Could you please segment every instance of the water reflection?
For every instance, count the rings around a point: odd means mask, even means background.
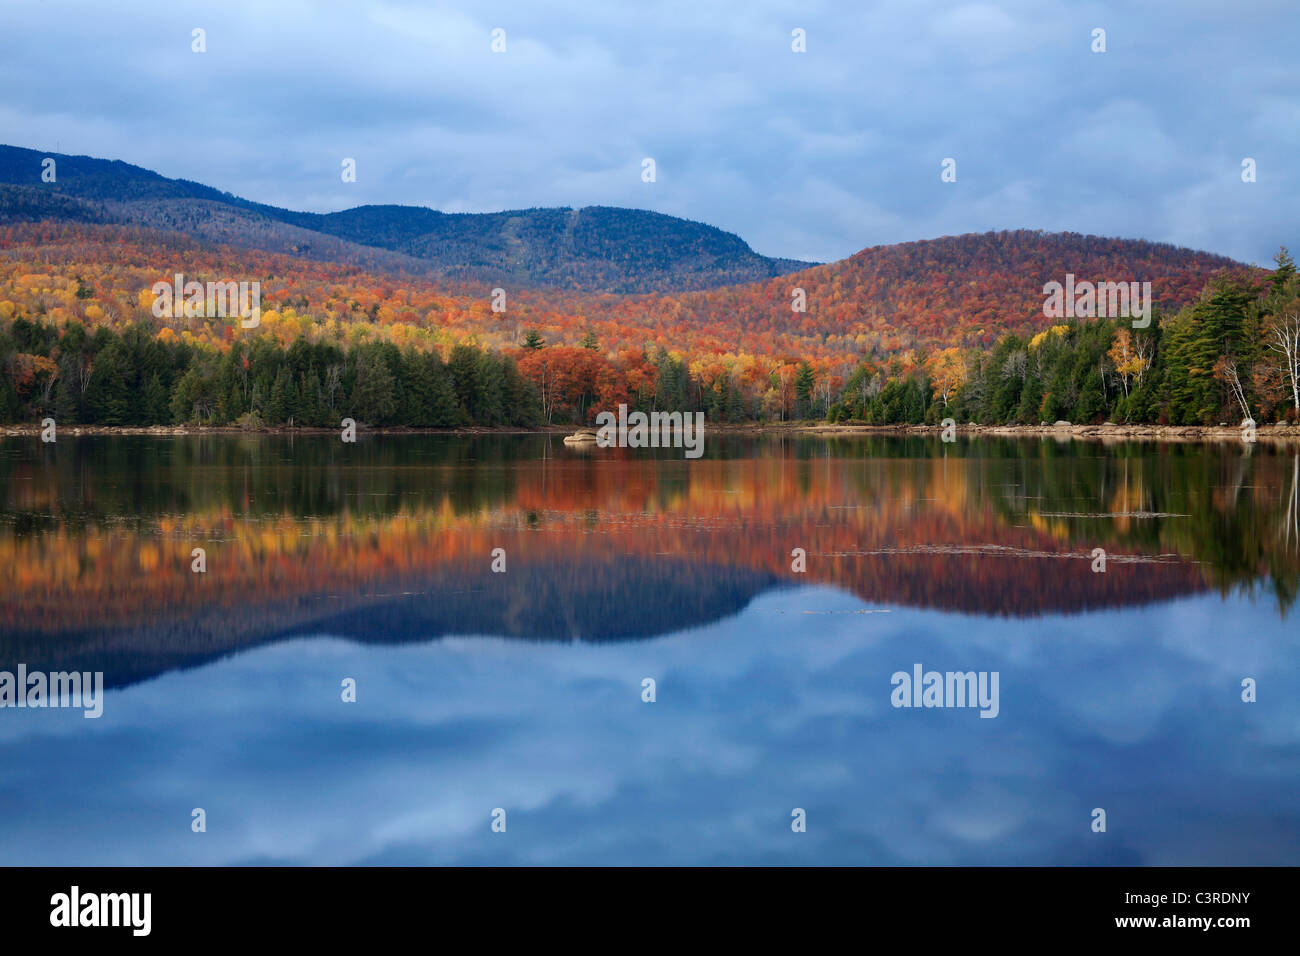
[[[0,667],[105,670],[111,690],[99,721],[61,710],[0,710],[0,863],[999,863],[1300,864],[1300,700],[1291,609],[1300,572],[1300,464],[1288,449],[994,441],[940,447],[921,439],[712,441],[705,460],[606,450],[570,454],[556,438],[383,438],[346,446],[332,439],[212,438],[0,442]],[[889,675],[919,662],[928,669],[1000,671],[1000,713],[990,721],[971,710],[893,710]],[[207,810],[209,834],[190,833],[190,809]],[[490,833],[492,808],[508,809],[507,834]],[[1108,810],[1108,833],[1088,830],[1095,806]],[[808,833],[790,832],[792,808],[807,810]],[[344,676],[358,680],[356,704],[339,700]],[[193,547],[207,549],[207,573],[190,571]],[[1244,677],[1258,682],[1259,702],[1240,701]],[[507,573],[490,571],[492,549],[506,549]],[[791,549],[807,551],[807,573],[791,571]],[[657,702],[641,702],[643,678],[657,680]],[[1106,573],[1092,572],[1094,548],[1107,551]]]
[[[49,446],[23,439],[0,443],[0,585],[0,658],[97,667],[115,684],[289,635],[332,632],[369,642],[477,632],[540,639],[648,637],[725,618],[772,584],[834,584],[867,601],[1016,617],[1148,604],[1207,590],[1270,594],[1280,614],[1293,604],[1300,570],[1300,464],[1286,449],[1221,446],[1089,445],[1002,441],[941,446],[920,438],[776,441],[736,438],[712,443],[710,457],[699,461],[614,450],[584,455],[570,452],[554,437],[468,439],[418,437],[370,439],[352,446],[327,438],[80,439]],[[506,549],[508,574],[488,570],[494,548]],[[792,572],[792,549],[808,552],[807,573]],[[206,574],[191,571],[195,547],[206,550]],[[1107,551],[1106,574],[1092,572],[1096,547]]]
[[[768,591],[733,617],[650,641],[561,644],[472,636],[376,648],[330,637],[283,642],[111,693],[99,722],[60,712],[9,711],[0,722],[0,860],[9,863],[422,863],[1293,864],[1299,862],[1300,691],[1289,639],[1271,608],[1203,594],[1154,608],[1044,617],[1029,623],[899,607],[875,614],[842,590],[817,587]],[[893,710],[888,675],[917,661],[929,667],[992,669],[1001,672],[1001,713],[991,721],[970,710]],[[1237,699],[1240,675],[1255,675],[1263,692],[1256,706]],[[358,679],[357,704],[339,702],[340,675]],[[1109,812],[1108,833],[1090,833],[1090,812],[1099,805]],[[209,833],[189,833],[189,810],[207,809]],[[641,703],[641,679],[657,678],[657,702]],[[507,809],[507,833],[490,832],[490,812]],[[807,810],[808,832],[789,830],[794,807]]]

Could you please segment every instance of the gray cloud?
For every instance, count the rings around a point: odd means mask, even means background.
[[[243,0],[180,7],[164,0],[117,6],[85,1],[12,6],[0,35],[0,139],[18,145],[117,158],[267,202],[315,212],[388,201],[466,212],[534,206],[608,204],[647,208],[701,220],[738,233],[763,254],[832,260],[870,245],[997,228],[1071,230],[1173,242],[1266,263],[1279,244],[1295,242],[1300,73],[1293,55],[1300,28],[1284,0],[1239,9],[1217,3],[1069,4],[1061,0],[984,3],[646,3],[600,6],[581,0],[552,3],[265,3]],[[344,185],[337,175],[344,156],[358,159],[358,183]],[[951,155],[959,164],[956,184],[940,183],[939,161]],[[1259,162],[1258,183],[1240,182],[1240,162],[1247,155]],[[1107,29],[1108,53],[1089,52],[1092,28]],[[206,29],[208,53],[190,53],[190,30]],[[491,28],[507,30],[507,53],[490,53]],[[659,163],[656,184],[639,180],[644,155]],[[808,53],[790,52],[790,30],[806,29]]]

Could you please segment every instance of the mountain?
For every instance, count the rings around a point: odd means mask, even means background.
[[[735,236],[693,222],[644,211],[599,207],[456,215],[408,206],[366,206],[328,214],[294,212],[251,202],[197,183],[172,179],[123,162],[57,155],[57,182],[40,183],[42,152],[0,146],[0,223],[13,265],[0,271],[0,300],[10,300],[15,313],[39,315],[57,307],[56,287],[75,291],[83,276],[102,312],[123,321],[150,316],[139,304],[139,292],[173,271],[261,278],[267,302],[342,324],[373,323],[382,337],[408,341],[414,329],[448,346],[471,337],[491,349],[515,348],[531,328],[550,345],[576,345],[593,335],[606,355],[658,345],[708,365],[735,366],[741,356],[761,356],[779,365],[805,360],[837,373],[863,360],[901,359],[904,370],[921,350],[952,347],[988,349],[1006,332],[1032,336],[1055,323],[1044,314],[1044,285],[1072,274],[1080,281],[1149,282],[1153,309],[1168,315],[1194,300],[1217,273],[1248,268],[1226,257],[1155,242],[1021,229],[873,246],[841,261],[817,265],[760,257]],[[487,309],[487,290],[500,285],[509,293],[509,312],[498,314]],[[764,390],[769,369],[742,362],[753,389]],[[227,332],[193,327],[191,333],[228,342]],[[64,278],[39,284],[34,278],[56,267]],[[86,302],[63,313],[85,319]],[[792,309],[795,290],[802,292],[804,311]]]
[[[486,286],[424,275],[395,275],[388,266],[400,270],[403,255],[278,223],[289,245],[310,243],[314,255],[266,242],[260,249],[197,238],[181,230],[86,222],[68,215],[67,203],[89,202],[43,192],[28,208],[59,203],[65,215],[0,227],[0,318],[8,314],[120,326],[153,319],[141,297],[156,281],[179,272],[199,278],[260,278],[264,308],[293,309],[295,328],[304,314],[315,323],[367,324],[379,338],[406,344],[414,334],[448,347],[470,338],[491,349],[516,349],[527,330],[536,330],[550,346],[576,345],[593,334],[603,356],[661,346],[706,366],[743,367],[753,389],[765,390],[770,367],[807,360],[824,369],[900,357],[905,367],[918,350],[953,347],[987,348],[1006,332],[1033,335],[1058,322],[1044,316],[1042,286],[1069,273],[1092,280],[1151,281],[1151,299],[1166,316],[1196,299],[1206,282],[1221,271],[1245,268],[1223,257],[1141,241],[1023,231],[952,237],[869,249],[853,257],[772,280],[699,292],[614,295],[569,289],[528,288],[510,296],[507,313],[490,311]],[[227,346],[233,333],[195,321],[175,328]],[[806,312],[791,311],[791,289],[806,291]],[[77,297],[83,280],[88,298]]]
[[[1196,299],[1206,282],[1220,271],[1250,268],[1227,257],[1154,242],[1032,230],[1018,230],[965,235],[871,247],[848,258],[759,283],[636,302],[628,307],[652,324],[670,322],[693,328],[723,327],[745,341],[785,341],[797,355],[847,351],[880,356],[916,347],[950,346],[987,347],[1005,333],[1033,334],[1054,323],[1044,316],[1044,285],[1051,281],[1065,283],[1067,272],[1080,281],[1150,282],[1153,307],[1169,313]],[[792,311],[792,289],[803,289],[806,311]]]
[[[760,256],[737,236],[704,224],[648,211],[607,207],[532,209],[475,214],[451,214],[415,206],[369,205],[332,213],[296,212],[247,200],[192,181],[170,178],[128,163],[0,145],[0,223],[47,220],[136,225],[176,230],[200,239],[395,272],[505,287],[558,288],[607,293],[636,293],[701,289],[759,281],[808,267],[811,263]],[[55,159],[55,182],[41,182],[44,159]]]

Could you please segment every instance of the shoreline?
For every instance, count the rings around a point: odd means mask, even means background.
[[[1242,442],[1241,426],[1218,425],[1214,426],[1127,425],[1107,423],[1099,425],[985,425],[969,424],[955,426],[958,437],[1052,438],[1058,440],[1192,442]],[[942,425],[879,425],[814,422],[787,422],[779,423],[723,423],[706,426],[707,431],[726,435],[839,437],[843,436],[934,435],[944,430]],[[338,435],[339,428],[269,426],[253,429],[230,426],[125,426],[69,425],[58,427],[58,436],[84,437],[122,435],[169,437],[204,436],[303,436]],[[441,435],[459,437],[543,435],[567,436],[586,426],[551,426],[531,428],[504,427],[414,428],[400,426],[369,428],[358,426],[358,435]],[[1300,442],[1300,424],[1259,425],[1256,430],[1256,442]],[[0,437],[39,437],[41,425],[0,425]]]

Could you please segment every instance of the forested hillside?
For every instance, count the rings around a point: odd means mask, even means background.
[[[1295,417],[1297,401],[1294,336],[1300,304],[1294,265],[1284,252],[1271,276],[1254,269],[1222,273],[1180,310],[1154,313],[1149,329],[1132,329],[1130,321],[1023,319],[1033,333],[1005,332],[992,349],[951,345],[868,352],[855,337],[757,331],[742,318],[700,316],[670,297],[575,297],[523,292],[500,313],[475,289],[421,280],[400,281],[353,267],[202,243],[171,233],[108,226],[41,223],[0,229],[0,420],[116,425],[170,424],[331,425],[348,416],[371,425],[452,426],[583,422],[620,403],[647,409],[703,410],[713,422],[821,418],[875,422],[933,422],[945,417],[981,422],[1122,421],[1188,423]],[[254,279],[261,283],[261,323],[246,330],[236,318],[154,316],[153,284],[180,273],[196,281]],[[933,260],[916,247],[890,262],[928,262],[944,275],[939,250],[973,247],[966,239],[934,244]],[[933,284],[934,302],[956,299],[951,282]],[[786,304],[771,303],[771,328],[779,329]],[[763,287],[755,287],[749,315],[757,314]],[[1181,291],[1185,278],[1152,282]],[[837,276],[811,276],[834,291]],[[995,271],[970,259],[973,273]],[[902,297],[896,282],[884,296]],[[958,287],[980,289],[980,278]]]
[[[1225,257],[1144,241],[1025,230],[967,235],[868,248],[850,258],[759,284],[648,301],[628,300],[619,307],[630,312],[645,311],[657,320],[696,324],[722,323],[747,335],[794,334],[867,355],[882,356],[918,347],[991,345],[1004,333],[1032,334],[1044,327],[1044,285],[1051,281],[1063,282],[1068,272],[1088,281],[1151,282],[1155,305],[1170,312],[1193,300],[1210,277],[1221,270],[1242,265]],[[793,312],[794,288],[804,290],[807,311]]]

